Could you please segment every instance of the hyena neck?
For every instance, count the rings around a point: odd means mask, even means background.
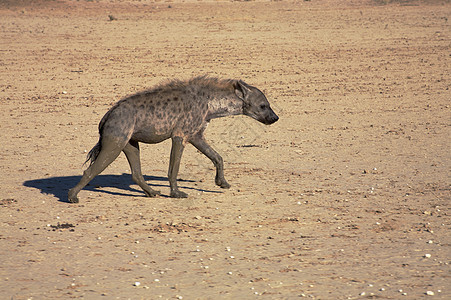
[[[208,113],[207,118],[208,120],[221,117],[233,115],[238,115],[243,114],[243,101],[238,98],[235,94],[233,90],[232,91],[228,91],[221,93],[216,94],[212,96],[209,100],[208,105]]]

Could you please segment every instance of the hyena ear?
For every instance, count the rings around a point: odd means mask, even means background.
[[[244,81],[240,80],[238,82],[237,80],[234,86],[235,90],[235,95],[236,93],[237,97],[244,101],[247,97],[247,96],[250,92],[249,84],[248,86]]]

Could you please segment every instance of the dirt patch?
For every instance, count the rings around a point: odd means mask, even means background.
[[[178,233],[191,231],[196,229],[196,227],[192,225],[184,223],[179,224],[177,223],[169,223],[169,222],[165,224],[160,224],[155,227],[151,230],[161,233],[174,232]]]

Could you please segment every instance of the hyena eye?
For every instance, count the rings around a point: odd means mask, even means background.
[[[267,105],[265,104],[261,104],[260,107],[262,109],[266,109],[267,107]]]

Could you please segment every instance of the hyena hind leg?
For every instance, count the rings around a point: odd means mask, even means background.
[[[140,156],[139,143],[135,141],[129,141],[123,150],[126,156],[129,163],[131,169],[132,177],[133,181],[141,187],[148,197],[154,197],[161,194],[160,192],[152,189],[145,181],[143,177],[141,169]]]
[[[121,142],[113,138],[103,137],[101,143],[101,149],[97,157],[93,163],[85,170],[81,179],[79,183],[73,188],[69,190],[68,195],[68,201],[71,203],[78,203],[79,201],[77,196],[81,189],[82,189],[96,176],[106,169],[118,156],[124,147]]]

